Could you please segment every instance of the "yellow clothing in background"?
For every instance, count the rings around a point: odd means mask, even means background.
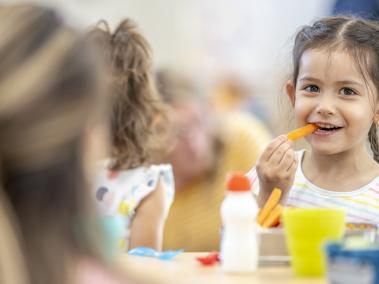
[[[221,227],[220,210],[220,205],[224,198],[225,190],[225,179],[228,172],[237,170],[246,172],[253,167],[260,153],[271,139],[268,130],[264,127],[262,123],[247,114],[241,113],[234,113],[223,116],[224,121],[221,125],[220,139],[223,146],[218,154],[216,167],[212,175],[197,181],[185,188],[176,188],[175,197],[165,226],[164,243],[164,249],[175,249],[182,248],[186,251],[210,251],[219,249]]]

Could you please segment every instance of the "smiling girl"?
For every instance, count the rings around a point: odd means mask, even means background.
[[[258,202],[262,205],[274,187],[280,187],[283,191],[282,203],[294,207],[324,207],[343,208],[347,211],[347,223],[360,223],[379,224],[379,149],[377,139],[377,125],[379,118],[378,92],[379,88],[379,28],[376,23],[348,17],[335,17],[322,19],[309,26],[303,27],[296,36],[293,51],[293,72],[292,77],[285,86],[286,92],[291,101],[297,125],[302,126],[313,122],[319,129],[305,139],[310,145],[310,151],[303,150],[296,152],[292,149],[292,142],[283,134],[271,142],[261,155],[255,168],[248,174],[255,183],[255,188],[259,188]],[[366,146],[369,139],[371,151]]]

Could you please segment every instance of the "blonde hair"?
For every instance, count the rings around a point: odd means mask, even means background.
[[[151,48],[145,38],[138,32],[134,23],[128,19],[121,22],[112,33],[107,23],[103,21],[88,33],[90,37],[102,51],[105,61],[109,64],[111,71],[111,86],[113,97],[113,102],[111,118],[112,139],[113,149],[111,156],[112,163],[110,167],[112,170],[129,169],[159,161],[166,147],[167,132],[167,109],[157,91],[152,70]]]
[[[102,252],[98,249],[102,232],[91,203],[81,153],[83,145],[83,131],[102,113],[103,82],[96,56],[82,37],[62,23],[61,19],[51,10],[31,5],[0,6],[0,189],[9,202],[9,211],[13,213],[15,226],[19,228],[20,243],[25,255],[27,273],[31,283],[66,283],[72,260],[82,257],[96,257],[101,260]]]

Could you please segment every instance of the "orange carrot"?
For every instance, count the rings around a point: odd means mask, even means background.
[[[263,222],[270,213],[272,211],[279,201],[282,193],[281,189],[277,188],[274,188],[266,202],[260,211],[258,215],[257,220],[258,224],[262,225],[264,223]]]
[[[288,139],[293,141],[306,136],[312,133],[318,129],[318,127],[314,124],[307,124],[307,125],[294,130],[288,133],[287,136]]]
[[[281,217],[282,212],[284,207],[280,204],[277,204],[267,217],[263,222],[262,227],[268,228],[272,227],[277,224]]]

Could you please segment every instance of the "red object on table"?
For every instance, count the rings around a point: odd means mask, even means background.
[[[212,252],[207,255],[203,257],[196,257],[196,260],[202,264],[202,265],[209,266],[214,264],[218,262],[220,262],[219,253],[217,252]]]

